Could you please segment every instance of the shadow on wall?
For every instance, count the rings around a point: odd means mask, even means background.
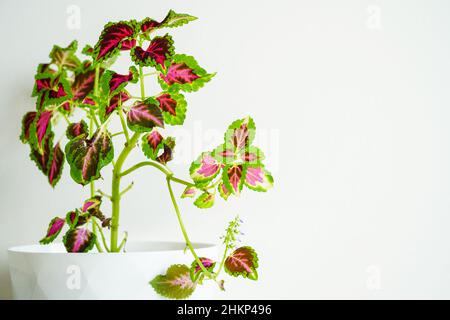
[[[9,273],[9,269],[6,267],[5,269],[3,266],[0,270],[0,299],[11,299],[11,286]]]

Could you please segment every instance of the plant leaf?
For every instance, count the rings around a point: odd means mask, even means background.
[[[72,100],[75,102],[81,102],[93,91],[95,82],[95,69],[91,68],[91,69],[86,70],[75,75],[75,79],[71,86],[71,89],[73,97]]]
[[[53,63],[60,68],[64,68],[70,70],[75,70],[80,64],[80,60],[76,57],[76,52],[78,44],[76,40],[74,40],[65,48],[60,47],[55,44],[49,56],[52,62]]]
[[[197,187],[205,186],[206,185],[215,178],[220,171],[222,165],[212,156],[210,152],[205,152],[200,155],[198,159],[191,164],[189,171],[192,178]]]
[[[131,57],[134,62],[138,65],[142,67],[152,66],[160,69],[165,67],[165,62],[171,58],[174,53],[173,40],[170,35],[167,34],[161,37],[159,36],[153,38],[150,43],[147,49],[144,50],[142,47],[138,46],[134,47],[131,52]]]
[[[112,161],[114,154],[113,145],[109,133],[101,128],[94,133],[93,137],[89,139],[86,135],[81,135],[73,139],[68,142],[65,149],[66,157],[71,169],[71,175],[75,182],[85,185],[94,180],[98,179],[100,176],[100,170]]]
[[[110,115],[112,113],[116,110],[119,105],[130,99],[130,95],[125,91],[122,91],[111,97],[108,104],[104,103],[100,103],[100,117],[103,123],[106,120]]]
[[[102,201],[102,200],[101,196],[94,196],[85,201],[82,207],[82,210],[81,210],[83,213],[90,212],[97,210],[100,208]]]
[[[194,187],[187,186],[183,192],[181,196],[181,198],[193,198],[195,195],[198,189]]]
[[[162,111],[165,123],[172,125],[183,125],[186,115],[186,110],[187,104],[185,99],[183,95],[179,93],[164,93],[156,97],[156,98]]]
[[[83,120],[79,121],[81,122],[77,122],[69,124],[66,130],[66,135],[69,140],[70,140],[83,134],[87,134],[88,132],[88,128],[87,123]]]
[[[125,47],[129,47],[130,43],[126,41],[135,38],[136,30],[135,21],[121,21],[114,23],[109,23],[105,25],[103,30],[97,43],[94,48],[93,53],[94,58],[97,62],[104,61],[116,55],[121,49],[123,44],[125,44]]]
[[[231,192],[222,181],[218,185],[218,190],[221,197],[226,201],[231,193]]]
[[[249,188],[255,191],[264,192],[272,187],[274,181],[272,176],[264,167],[260,166],[248,166],[246,172],[245,181],[245,185]]]
[[[163,117],[159,105],[158,101],[152,98],[149,98],[143,101],[140,101],[133,105],[127,114],[127,122],[128,126],[132,131],[139,132],[149,132],[156,126],[160,127],[164,127]]]
[[[241,276],[253,280],[257,280],[258,276],[257,272],[258,264],[258,258],[257,254],[254,249],[248,246],[244,246],[237,249],[229,256],[226,258],[224,266],[226,272],[232,276],[236,277]]]
[[[52,133],[48,135],[47,135],[43,141],[43,146],[42,150],[39,150],[31,144],[30,145],[31,150],[30,152],[30,156],[31,160],[33,160],[42,173],[47,176],[48,172],[48,168],[49,160],[52,148],[53,138],[53,133]]]
[[[210,208],[214,205],[215,195],[214,193],[203,192],[194,202],[194,206],[195,204],[198,208],[205,209]]]
[[[122,75],[110,70],[105,71],[101,77],[100,82],[103,93],[108,94],[112,96],[122,91],[128,83],[136,83],[139,78],[137,69],[134,67],[130,67],[128,74]]]
[[[194,282],[190,279],[190,270],[189,266],[177,264],[169,267],[165,275],[159,275],[154,278],[150,283],[150,284],[158,294],[167,298],[174,299],[185,299],[189,297],[194,291],[196,286]]]
[[[29,130],[29,138],[32,146],[38,150],[42,154],[43,152],[44,142],[48,136],[53,134],[51,126],[51,120],[53,115],[53,111],[41,111],[36,115],[34,120],[31,125]]]
[[[22,121],[22,129],[20,139],[23,143],[25,143],[29,142],[30,132],[30,128],[36,117],[37,113],[38,112],[28,112],[23,116]]]
[[[201,68],[193,57],[181,54],[177,54],[172,57],[171,62],[167,61],[164,72],[160,74],[158,80],[163,90],[169,90],[176,93],[178,90],[189,92],[196,91],[211,79],[216,74],[209,74],[202,68]]]
[[[173,150],[175,146],[175,139],[172,137],[167,137],[163,142],[163,153],[156,158],[156,159],[159,163],[166,164],[173,159]]]
[[[65,247],[68,252],[87,252],[92,249],[96,240],[96,235],[89,230],[85,228],[76,228],[72,229],[69,229],[63,238],[63,242]]]
[[[244,183],[245,178],[246,174],[246,166],[234,164],[236,165],[226,166],[223,171],[222,179],[225,187],[229,190],[235,195],[239,195]]]
[[[190,274],[191,279],[193,282],[197,282],[197,281],[201,282],[201,277],[203,273],[203,271],[200,266],[197,262],[197,260],[194,260],[192,264],[191,263]],[[213,272],[214,268],[216,264],[214,261],[208,258],[204,257],[200,257],[199,259],[200,261],[203,265],[209,272]]]
[[[48,180],[51,186],[53,187],[56,185],[60,178],[63,170],[64,160],[64,155],[63,151],[62,151],[59,143],[57,143],[53,149],[49,160],[48,169]]]
[[[47,231],[46,236],[42,239],[40,240],[40,244],[48,244],[52,242],[58,236],[62,229],[65,223],[65,220],[61,218],[57,217],[54,217],[50,222]]]
[[[164,19],[160,22],[157,21],[151,18],[146,18],[140,22],[140,29],[144,34],[152,31],[156,29],[166,27],[171,28],[181,26],[197,19],[196,17],[186,14],[181,14],[177,13],[172,10],[170,10]]]
[[[163,138],[156,128],[153,128],[151,132],[148,133],[142,137],[142,149],[145,155],[149,158],[153,160],[155,160],[158,156],[160,150],[164,148]]]
[[[226,132],[224,137],[226,149],[235,150],[235,154],[241,152],[244,148],[248,148],[254,139],[256,127],[254,122],[251,117],[247,117],[235,121],[229,126]]]

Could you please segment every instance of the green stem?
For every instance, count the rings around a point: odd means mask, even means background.
[[[145,94],[144,79],[143,70],[141,66],[139,66],[139,73],[140,85],[141,99],[144,100],[145,98]]]
[[[121,173],[120,176],[122,177],[129,174],[138,169],[144,166],[152,166],[156,168],[162,172],[172,181],[184,185],[188,187],[193,187],[196,185],[195,184],[173,176],[173,173],[168,167],[161,164],[155,161],[144,161],[139,163],[138,163],[126,170]]]
[[[219,275],[224,265],[225,261],[227,257],[228,247],[229,240],[228,237],[225,243],[225,248],[223,256],[219,267],[215,275],[215,277],[216,279]]]
[[[99,65],[97,65],[95,69],[94,90],[94,96],[97,97],[98,95],[99,72]],[[92,137],[93,133],[93,127],[95,120],[96,122],[94,110],[92,108],[89,114],[90,114],[89,136]],[[95,197],[95,182],[91,180],[90,185],[90,191],[91,197]],[[96,220],[92,219],[92,230],[97,239],[97,232],[96,228],[95,221]],[[102,252],[100,245],[97,240],[95,244],[96,245],[98,252]],[[97,125],[98,128],[98,122],[96,125]]]
[[[176,202],[170,181],[169,175],[166,179],[169,192],[178,220],[183,236],[187,245],[199,266],[208,278],[215,280],[215,278],[212,273],[208,271],[200,260],[194,249],[185,229],[181,216],[179,208]]]
[[[134,183],[133,181],[132,183],[127,186],[124,190],[120,192],[120,195],[121,197],[133,187]]]
[[[128,234],[125,230],[125,234],[123,239],[119,247],[119,251],[121,251],[126,243],[127,241]]]
[[[135,165],[121,173],[120,176],[122,177],[144,166],[152,166],[158,169],[167,175],[172,175],[173,173],[165,166],[155,161],[144,161]]]
[[[111,138],[112,137],[118,136],[124,134],[124,131],[120,131],[122,132],[117,132],[113,134],[111,134]]]
[[[121,196],[120,193],[120,185],[121,177],[120,173],[122,169],[123,164],[126,159],[135,146],[140,136],[139,132],[134,134],[130,139],[125,145],[125,147],[120,154],[113,169],[112,184],[111,198],[112,208],[111,231],[111,239],[110,248],[111,252],[118,252],[119,249],[118,244],[118,231],[119,225],[120,203]]]
[[[123,114],[122,107],[120,107],[119,111],[118,111],[121,124],[123,131],[124,134],[127,142],[128,144],[129,139],[130,139],[128,130],[126,124]]]
[[[99,253],[103,253],[103,249],[102,249],[100,244],[98,240],[98,239],[97,237],[95,241],[95,245],[97,249],[97,250]],[[96,224],[93,218],[92,223],[92,229],[94,234],[96,234]]]
[[[109,252],[111,252],[110,251],[106,242],[106,239],[102,230],[100,226],[99,227],[97,223],[94,218],[93,220],[93,224],[95,228],[99,231],[101,236],[103,245],[106,251]],[[96,245],[98,249],[100,246],[99,242],[98,244],[98,240],[97,238]],[[103,252],[100,247],[101,252]]]

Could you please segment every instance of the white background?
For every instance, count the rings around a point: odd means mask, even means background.
[[[197,16],[199,20],[173,31],[177,52],[193,54],[203,67],[219,73],[204,89],[188,96],[189,108],[185,127],[192,139],[179,141],[180,148],[193,149],[172,167],[178,176],[188,178],[188,165],[200,150],[212,147],[221,141],[214,133],[221,132],[235,119],[251,114],[256,122],[262,147],[270,154],[267,165],[275,177],[275,188],[266,194],[246,192],[226,205],[220,199],[214,208],[202,212],[185,199],[180,202],[189,232],[195,241],[217,241],[227,222],[238,213],[245,219],[243,241],[255,247],[260,256],[259,282],[228,278],[226,298],[450,298],[450,152],[450,93],[450,7],[448,1],[311,1],[58,1],[2,1],[0,5],[1,58],[0,85],[0,298],[8,298],[10,294],[6,249],[14,245],[35,243],[43,236],[49,219],[76,207],[87,197],[89,191],[71,182],[66,164],[64,176],[54,192],[28,157],[28,147],[19,142],[20,120],[25,112],[34,108],[34,101],[30,96],[36,64],[47,61],[52,44],[66,45],[75,37],[82,45],[94,44],[105,22],[148,16],[161,19],[170,8]],[[135,188],[123,199],[122,228],[130,232],[131,239],[170,240],[183,241],[161,174],[149,169],[134,176]],[[70,5],[79,6],[81,22],[79,30],[68,27]],[[129,158],[126,167],[142,159],[137,149]],[[121,60],[117,70],[124,71],[127,65]],[[110,177],[109,167],[104,174],[106,182]]]

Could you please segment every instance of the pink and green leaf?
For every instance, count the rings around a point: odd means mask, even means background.
[[[87,134],[89,129],[87,124],[84,120],[80,120],[80,122],[77,122],[69,124],[66,130],[66,135],[69,140],[73,139],[83,134]]]
[[[201,282],[203,274],[203,270],[196,260],[195,259],[191,265],[190,271],[190,275],[191,279],[194,283],[197,282]],[[216,264],[214,261],[208,258],[204,257],[200,257],[199,259],[204,268],[210,272],[213,272],[214,268]]]
[[[36,117],[37,113],[38,112],[28,112],[23,116],[22,121],[22,129],[20,139],[23,143],[25,143],[29,142],[30,134],[30,128]]]
[[[264,192],[272,187],[274,181],[272,175],[262,166],[248,166],[246,172],[245,181],[245,185],[250,189],[255,191]]]
[[[156,161],[160,163],[165,164],[173,159],[173,151],[175,147],[175,139],[172,137],[168,137],[164,139],[163,144],[163,153],[156,158]]]
[[[103,93],[112,96],[120,92],[125,88],[128,83],[135,83],[139,80],[137,68],[133,67],[130,67],[128,74],[119,74],[113,71],[109,70],[105,71],[100,80],[100,82]]]
[[[52,150],[53,138],[53,133],[48,134],[43,141],[43,146],[42,150],[38,150],[36,147],[31,144],[30,145],[30,159],[33,160],[41,172],[42,172],[46,177],[48,173],[49,161],[51,154]]]
[[[181,265],[173,265],[169,267],[164,275],[159,275],[154,278],[150,283],[150,284],[157,293],[164,297],[172,299],[186,299],[194,292],[196,285],[190,278],[190,268],[185,265]]]
[[[248,117],[234,121],[230,126],[229,126],[225,134],[224,138],[227,149],[235,150],[235,153],[237,153],[244,149],[249,147],[254,139],[256,127],[254,122],[251,117]]]
[[[160,28],[165,28],[163,27],[172,28],[181,26],[197,19],[196,17],[186,14],[181,14],[174,11],[170,10],[164,19],[160,22],[157,21],[151,18],[146,18],[140,22],[140,30],[145,34],[146,34]]]
[[[53,188],[57,183],[61,177],[63,169],[64,163],[64,154],[61,148],[59,143],[57,143],[53,149],[50,156],[49,160],[48,169],[48,181]]]
[[[40,240],[40,244],[48,244],[54,241],[55,239],[60,233],[65,223],[65,220],[61,218],[57,217],[54,217],[50,222],[48,227],[47,232],[44,238]]]
[[[210,152],[205,152],[200,155],[198,159],[191,164],[189,171],[192,178],[197,187],[205,186],[206,185],[215,178],[220,171],[222,167],[221,163],[220,163],[214,158]]]
[[[248,246],[244,246],[237,249],[230,255],[226,258],[224,266],[226,272],[232,276],[236,277],[241,276],[253,280],[257,280],[258,278],[257,270],[258,266],[258,258],[257,254],[254,249]]]
[[[136,35],[136,26],[134,21],[121,21],[119,22],[106,24],[103,30],[97,43],[94,48],[93,53],[94,58],[98,62],[103,61],[112,57],[118,54],[124,44],[128,48],[129,43],[123,41],[134,39]]]
[[[221,197],[226,201],[231,193],[231,192],[222,181],[218,185],[218,190]]]
[[[195,195],[198,189],[194,187],[190,186],[187,186],[183,192],[181,196],[181,198],[193,198]]]
[[[102,200],[101,196],[94,196],[85,201],[82,207],[81,211],[84,213],[94,210],[98,210],[100,208],[102,201]]]
[[[72,71],[78,68],[81,62],[76,55],[76,52],[78,44],[76,40],[74,40],[65,48],[60,47],[55,44],[50,54],[50,58],[53,63],[61,69],[67,69]]]
[[[43,151],[44,143],[47,137],[52,134],[51,121],[53,115],[53,111],[41,111],[35,116],[34,120],[31,125],[29,131],[29,137],[30,141],[34,148],[36,148],[41,154]]]
[[[132,131],[139,132],[147,132],[151,131],[155,127],[164,127],[164,123],[162,113],[159,107],[159,102],[153,98],[149,98],[144,101],[139,101],[131,107],[127,114],[127,122],[128,126]]]
[[[153,38],[150,43],[148,47],[144,50],[141,46],[137,46],[132,49],[131,53],[131,57],[134,62],[138,65],[142,67],[146,67],[150,66],[154,67],[158,67],[160,70],[164,68],[166,61],[170,61],[171,57],[174,55],[173,38],[167,34],[161,37],[159,36]]]
[[[74,81],[71,86],[71,89],[73,97],[72,100],[76,102],[82,102],[87,96],[93,92],[95,81],[95,69],[90,68],[90,69],[84,71],[76,74]]]
[[[198,208],[205,209],[210,208],[214,205],[215,195],[214,193],[204,192],[194,201],[194,206],[195,204]]]
[[[246,167],[242,165],[234,164],[235,165],[226,166],[223,171],[222,179],[224,186],[234,194],[239,195],[242,189],[244,182],[246,174]]]
[[[100,104],[100,117],[102,122],[104,122],[117,108],[120,105],[131,98],[127,91],[123,91],[116,94],[109,99],[109,103],[104,102]]]
[[[249,146],[249,147],[242,149],[238,156],[239,156],[239,159],[247,164],[253,165],[260,164],[265,157],[263,152],[258,148],[253,146]]]
[[[78,222],[80,215],[80,214],[77,208],[76,210],[70,211],[66,214],[66,218],[65,220],[70,229],[77,227],[78,226]]]
[[[91,139],[86,136],[88,135],[81,135],[73,139],[68,142],[65,149],[66,157],[71,169],[71,175],[75,182],[85,185],[94,180],[100,178],[100,170],[107,165],[113,160],[114,153],[112,141],[109,133],[102,129],[98,129]]]
[[[145,155],[149,158],[153,160],[154,160],[158,157],[159,153],[159,151],[163,149],[164,145],[163,141],[164,139],[161,134],[160,134],[156,128],[153,128],[152,131],[146,134],[142,137],[142,149]]]
[[[165,123],[172,125],[183,125],[186,115],[186,110],[187,104],[185,99],[183,95],[179,93],[170,93],[166,92],[156,97],[156,98],[162,111]]]
[[[92,249],[96,240],[96,235],[89,230],[85,228],[75,228],[73,229],[69,229],[63,238],[63,242],[67,252],[87,252]]]
[[[182,91],[190,92],[195,91],[204,86],[215,74],[209,74],[202,68],[198,64],[193,57],[181,54],[177,54],[172,57],[171,61],[167,61],[164,72],[160,73],[158,80],[163,90],[169,90],[173,92]]]

